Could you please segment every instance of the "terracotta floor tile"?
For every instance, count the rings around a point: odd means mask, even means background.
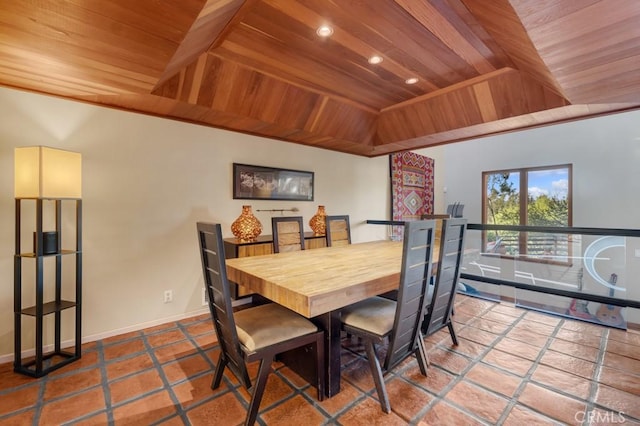
[[[622,413],[630,416],[636,419],[640,420],[640,397],[599,383],[597,390],[595,400],[597,403],[615,412]]]
[[[482,354],[488,350],[487,346],[471,341],[464,338],[458,337],[459,346],[454,346],[450,349],[454,351],[454,352],[462,354],[467,356],[473,359],[479,358]]]
[[[557,422],[554,421],[521,405],[515,405],[512,409],[502,425],[507,426],[537,425],[557,425]]]
[[[145,353],[132,358],[128,358],[107,364],[106,368],[107,370],[107,376],[110,381],[123,376],[143,371],[154,366],[150,356]]]
[[[589,334],[594,336],[601,337],[606,328],[602,326],[596,324],[592,324],[587,322],[570,320],[566,320],[561,326],[562,330],[577,332],[581,334]]]
[[[454,352],[437,348],[433,349],[435,350],[429,351],[428,355],[430,363],[438,366],[443,369],[455,374],[459,374],[467,368],[471,361],[467,358]]]
[[[139,396],[143,394],[152,392],[161,389],[164,385],[161,379],[155,370],[148,370],[148,371],[131,376],[124,379],[115,381],[110,383],[109,387],[111,398],[111,404],[116,405]]]
[[[107,346],[103,349],[104,359],[108,361],[116,359],[121,357],[144,352],[146,349],[143,341],[141,337],[136,339],[127,341]]]
[[[511,325],[503,322],[495,321],[490,320],[483,317],[473,320],[468,324],[476,328],[496,334],[501,334],[505,332]]]
[[[596,348],[600,348],[601,340],[601,335],[591,334],[579,331],[575,331],[563,328],[564,329],[559,330],[555,337],[561,339],[571,342],[593,347]]]
[[[157,360],[162,364],[167,362],[172,361],[198,353],[197,349],[191,341],[187,340],[182,341],[155,349],[154,352]]]
[[[243,423],[246,417],[246,409],[239,400],[235,397],[233,393],[227,393],[189,410],[186,414],[192,426],[230,425],[238,425]]]
[[[511,304],[505,303],[499,303],[501,304],[496,304],[492,307],[491,312],[500,313],[504,315],[510,316],[514,318],[520,318],[524,316],[528,311],[518,308]]]
[[[492,423],[496,423],[504,411],[508,404],[508,400],[489,392],[466,381],[462,381],[455,385],[445,396],[446,400],[454,403],[462,407],[478,416]]]
[[[40,384],[30,386],[13,391],[10,391],[2,394],[0,400],[0,416],[8,414],[25,408],[34,406],[37,402],[40,391]]]
[[[60,377],[50,380],[46,383],[44,397],[45,401],[60,397],[67,394],[80,391],[92,387],[100,385],[102,381],[101,372],[99,369],[91,369],[78,372],[77,373]]]
[[[213,375],[206,375],[191,379],[173,386],[172,389],[177,399],[183,408],[189,408],[199,403],[204,400],[212,398],[229,391],[227,383],[223,380],[220,385],[216,390],[212,390],[211,386]]]
[[[217,337],[214,332],[214,334],[207,334],[194,338],[194,340],[200,349],[206,350],[212,347],[217,344]]]
[[[575,343],[560,339],[553,339],[549,349],[568,355],[588,361],[592,362],[596,362],[600,352],[598,349],[591,346],[587,346]]]
[[[531,327],[522,326],[524,327],[515,327],[510,331],[508,332],[506,336],[512,339],[535,346],[542,347],[546,345],[549,338],[548,335],[544,335],[531,330]]]
[[[338,417],[339,424],[346,426],[355,426],[359,425],[366,426],[406,426],[406,422],[392,411],[391,413],[387,414],[383,412],[378,401],[371,398],[367,398],[358,404],[353,406],[342,415]]]
[[[181,341],[186,339],[186,337],[182,331],[178,329],[172,329],[170,330],[150,335],[147,336],[147,340],[152,347],[157,347],[176,342]]]
[[[289,397],[293,394],[293,389],[277,375],[272,373],[268,377],[266,386],[260,406],[260,411],[269,407]],[[239,392],[248,404],[250,400],[250,396],[248,391],[244,387],[240,387]],[[255,379],[252,378],[252,383],[255,383]]]
[[[201,321],[190,325],[186,327],[186,330],[189,335],[194,336],[200,335],[208,333],[215,333],[211,320],[207,320],[205,321]]]
[[[587,407],[584,403],[528,382],[519,398],[519,402],[527,406],[552,418],[568,424],[581,424],[576,419],[577,413],[583,413]]]
[[[465,376],[465,378],[493,391],[508,397],[512,397],[515,393],[521,382],[521,378],[507,373],[503,371],[485,364],[477,363]]]
[[[596,408],[591,411],[582,415],[585,419],[585,423],[589,426],[610,426],[614,425],[635,426],[640,425],[640,420],[630,418],[623,413],[613,410],[608,410]]]
[[[529,360],[535,361],[538,357],[542,349],[538,346],[530,345],[524,342],[518,341],[507,337],[503,337],[494,347],[505,352],[510,353]]]
[[[173,362],[163,365],[162,368],[167,378],[170,383],[175,383],[198,374],[206,372],[210,372],[213,373],[213,367],[199,354],[183,358]]]
[[[116,425],[123,424],[138,425],[147,424],[151,424],[158,421],[163,418],[175,413],[176,409],[167,391],[162,391],[157,393],[138,399],[120,406],[113,409],[113,416]]]
[[[406,421],[409,422],[435,398],[425,391],[418,388],[397,377],[395,377],[386,381],[386,388],[392,411]],[[377,392],[375,394],[377,399]]]
[[[638,360],[619,355],[609,352],[605,352],[603,360],[603,364],[607,366],[612,368],[634,372],[640,372],[640,361]]]
[[[426,377],[421,374],[419,367],[416,362],[416,365],[403,371],[402,376],[413,383],[432,392],[437,395],[438,395],[457,377],[449,373],[434,365],[429,366],[427,370],[427,375]]]
[[[521,322],[534,322],[544,324],[551,327],[550,329],[547,329],[550,335],[555,328],[562,320],[561,318],[552,315],[534,311],[527,311]]]
[[[602,366],[598,377],[598,381],[604,384],[640,397],[640,371],[635,372],[616,369],[606,366]]]
[[[474,327],[466,327],[457,333],[458,336],[483,345],[488,346],[492,345],[500,336],[493,333],[487,332]]]
[[[640,424],[640,332],[633,330],[626,332],[597,325],[548,316],[541,313],[460,295],[456,301],[455,324],[460,344],[454,347],[447,329],[443,329],[426,339],[431,362],[427,377],[421,375],[416,360],[410,357],[385,378],[394,413],[384,414],[379,405],[368,363],[360,352],[362,344],[356,340],[344,341],[341,393],[318,403],[315,389],[281,362],[274,362],[261,408],[260,423],[265,424],[323,425],[352,424],[408,424],[419,425],[442,424],[578,424],[583,416],[585,425]],[[220,350],[207,313],[84,345],[81,359],[37,380],[14,372],[11,363],[0,364],[0,425],[31,424],[33,418],[39,419],[39,425],[57,425],[68,420],[77,425],[102,425],[115,418],[115,424],[160,424],[168,426],[211,424],[240,424],[244,421],[249,394],[228,370],[217,390],[209,388]],[[254,382],[259,363],[248,364],[249,375]],[[101,371],[107,371],[108,394],[103,392]],[[163,381],[165,377],[174,382],[170,394]]]
[[[301,395],[297,395],[292,398],[279,405],[260,414],[261,419],[267,424],[278,425],[276,424],[289,425],[322,425],[327,418],[305,399]]]
[[[0,420],[0,426],[22,426],[29,425],[33,423],[34,415],[35,414],[33,410],[28,411],[24,412],[10,416],[5,417]]]
[[[54,425],[58,425],[89,414],[103,410],[106,408],[105,398],[102,388],[95,388],[83,393],[60,399],[51,402],[44,405],[41,412],[40,418],[48,424]]]
[[[341,381],[340,392],[336,395],[330,398],[325,398],[322,402],[317,402],[325,411],[331,415],[334,415],[341,411],[347,406],[364,397],[364,393],[359,390],[344,380]],[[312,398],[310,399],[315,399],[317,394],[316,393],[315,388],[309,388],[304,392]]]
[[[366,359],[362,358],[358,358],[346,367],[342,369],[341,377],[363,392],[368,392],[374,388],[374,383],[369,365]]]
[[[20,374],[16,374],[13,370],[13,362],[8,362],[0,365],[0,392],[6,389],[15,388],[24,385],[33,383],[33,378]]]
[[[525,376],[531,368],[534,362],[496,349],[492,349],[483,359],[483,362],[499,367],[507,371],[507,372],[521,376]]]
[[[511,326],[514,322],[514,317],[497,311],[493,309],[482,315],[482,318],[507,324]]]
[[[628,344],[633,345],[640,347],[640,331],[636,330],[627,330],[627,331],[615,329],[609,329],[609,339]]]
[[[454,425],[477,426],[484,425],[481,422],[443,401],[440,401],[431,408],[417,425],[423,426],[442,425]]]
[[[547,351],[541,358],[540,363],[553,367],[590,380],[594,377],[595,368],[595,364],[590,362],[557,352],[553,351]]]
[[[640,346],[631,345],[627,343],[622,342],[609,339],[607,343],[606,350],[608,352],[613,353],[637,360],[640,360]]]
[[[531,377],[531,380],[543,385],[557,389],[565,392],[581,399],[588,399],[591,387],[591,380],[586,379],[552,367],[541,364],[536,367],[536,369]]]
[[[84,352],[81,354],[81,358],[56,370],[55,370],[48,374],[48,377],[53,377],[69,373],[69,372],[91,367],[97,367],[99,360],[97,351],[90,351],[88,352]]]
[[[108,418],[106,412],[102,412],[95,415],[73,423],[74,426],[103,426],[108,424]]]

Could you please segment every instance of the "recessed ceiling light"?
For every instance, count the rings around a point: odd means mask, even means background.
[[[317,35],[321,37],[328,37],[332,35],[333,33],[333,28],[327,25],[321,25],[316,31]]]
[[[383,60],[382,56],[374,55],[370,57],[369,56],[368,62],[371,64],[378,64],[382,62]]]
[[[418,78],[414,77],[412,77],[405,80],[405,83],[409,85],[415,84],[419,81]]]

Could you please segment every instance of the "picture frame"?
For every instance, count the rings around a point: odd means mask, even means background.
[[[314,172],[243,164],[233,163],[233,199],[240,199],[306,201],[314,201]]]

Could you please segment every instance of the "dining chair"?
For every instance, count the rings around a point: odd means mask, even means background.
[[[427,357],[421,330],[426,304],[426,293],[432,266],[432,253],[435,221],[410,221],[405,223],[404,230],[402,263],[397,301],[377,296],[366,299],[344,308],[341,312],[342,331],[362,339],[382,410],[386,413],[390,413],[390,404],[384,381],[384,376],[409,356],[416,355],[421,373],[426,377],[427,371]],[[388,340],[387,352],[382,367],[378,359],[375,345],[383,343]]]
[[[286,217],[272,217],[272,232],[274,253],[304,250],[305,248],[304,232],[303,227],[303,220],[302,216],[290,216]]]
[[[422,334],[426,337],[435,333],[444,327],[448,327],[454,345],[458,345],[453,323],[451,319],[460,271],[461,262],[463,257],[467,220],[462,218],[443,219],[442,235],[440,242],[440,258],[438,264],[438,269],[422,326]]]
[[[325,217],[326,223],[326,240],[328,247],[346,245],[351,244],[351,239],[349,217],[348,215],[331,215]]]
[[[315,358],[315,383],[318,401],[323,400],[325,391],[324,331],[318,329],[311,321],[276,303],[269,303],[233,312],[229,282],[227,278],[221,224],[197,222],[197,227],[205,286],[209,297],[208,303],[220,350],[211,387],[216,390],[221,382],[225,368],[229,368],[251,395],[245,425],[252,425],[255,421],[275,355],[300,347],[310,347]],[[247,363],[259,361],[257,378],[252,386],[247,369]]]

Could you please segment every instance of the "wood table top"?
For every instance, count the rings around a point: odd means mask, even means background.
[[[236,258],[226,260],[228,278],[251,292],[255,292],[300,314],[309,318],[333,311],[369,297],[399,288],[403,242],[389,241],[375,241],[338,247],[330,247],[260,256]],[[439,259],[437,244],[433,252],[433,260]]]

